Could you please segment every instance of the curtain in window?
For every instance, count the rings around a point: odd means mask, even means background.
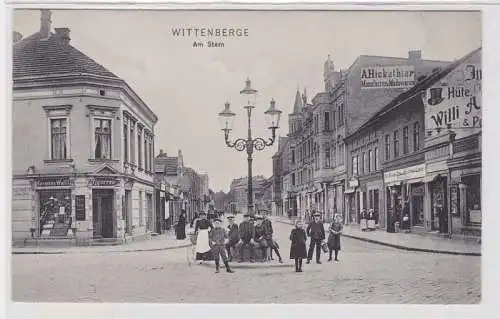
[[[111,159],[111,124],[110,120],[95,120],[95,155],[94,153],[96,159]]]
[[[56,119],[51,121],[51,155],[52,159],[66,159],[66,119]]]

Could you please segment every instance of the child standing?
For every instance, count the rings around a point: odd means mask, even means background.
[[[290,258],[295,260],[295,266],[296,272],[302,272],[302,260],[307,257],[306,244],[306,238],[307,240],[306,232],[304,231],[302,222],[298,219],[295,224],[295,228],[291,232],[290,237],[291,243],[290,254]]]
[[[329,257],[328,261],[332,261],[332,252],[335,251],[335,261],[338,261],[338,254],[341,248],[340,241],[340,235],[342,232],[343,225],[342,224],[342,218],[340,214],[336,214],[334,218],[334,222],[330,224],[329,233],[328,243],[329,251]]]
[[[212,254],[214,258],[216,267],[216,273],[220,272],[219,268],[220,264],[220,257],[221,257],[228,273],[232,273],[235,272],[230,269],[227,256],[226,257],[225,245],[228,241],[228,236],[226,230],[222,227],[220,218],[215,218],[213,221],[214,228],[212,230],[209,235],[209,239],[211,246],[212,250]]]

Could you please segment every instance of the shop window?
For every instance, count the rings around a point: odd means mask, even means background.
[[[40,205],[39,216],[39,226],[37,235],[41,237],[66,237],[69,229],[71,228],[72,222],[71,191],[69,190],[46,190],[42,191],[39,191],[39,201]]]
[[[105,119],[94,119],[95,148],[94,153],[96,159],[111,159],[111,120]]]
[[[481,224],[481,178],[479,174],[477,175],[466,176],[462,178],[462,182],[467,185],[466,194],[466,220],[467,224],[472,225],[477,225]]]
[[[66,118],[62,119],[50,119],[51,133],[51,159],[56,160],[67,159],[67,143],[68,145],[67,136],[67,119]]]

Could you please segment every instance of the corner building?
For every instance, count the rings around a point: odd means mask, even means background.
[[[59,239],[86,245],[97,240],[105,240],[122,242],[133,237],[143,237],[152,232],[155,224],[154,176],[153,172],[154,132],[157,117],[145,103],[126,82],[90,58],[70,44],[70,30],[66,28],[55,28],[55,33],[51,32],[51,11],[42,10],[40,31],[15,43],[13,49],[13,186],[12,213],[12,235],[14,243],[34,239]]]

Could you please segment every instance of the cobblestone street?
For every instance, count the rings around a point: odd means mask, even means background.
[[[162,251],[140,252],[116,252],[104,254],[13,255],[13,297],[14,301],[77,302],[134,302],[189,303],[444,303],[477,303],[480,299],[480,257],[445,255],[404,251],[346,238],[342,239],[342,250],[339,263],[327,263],[327,256],[322,256],[323,264],[304,264],[304,273],[294,273],[293,262],[288,259],[289,249],[288,237],[291,226],[275,222],[274,228],[286,264],[280,267],[275,260],[272,267],[261,265],[234,264],[235,274],[222,273],[215,275],[213,263],[202,265],[188,262],[188,249],[184,248]]]

